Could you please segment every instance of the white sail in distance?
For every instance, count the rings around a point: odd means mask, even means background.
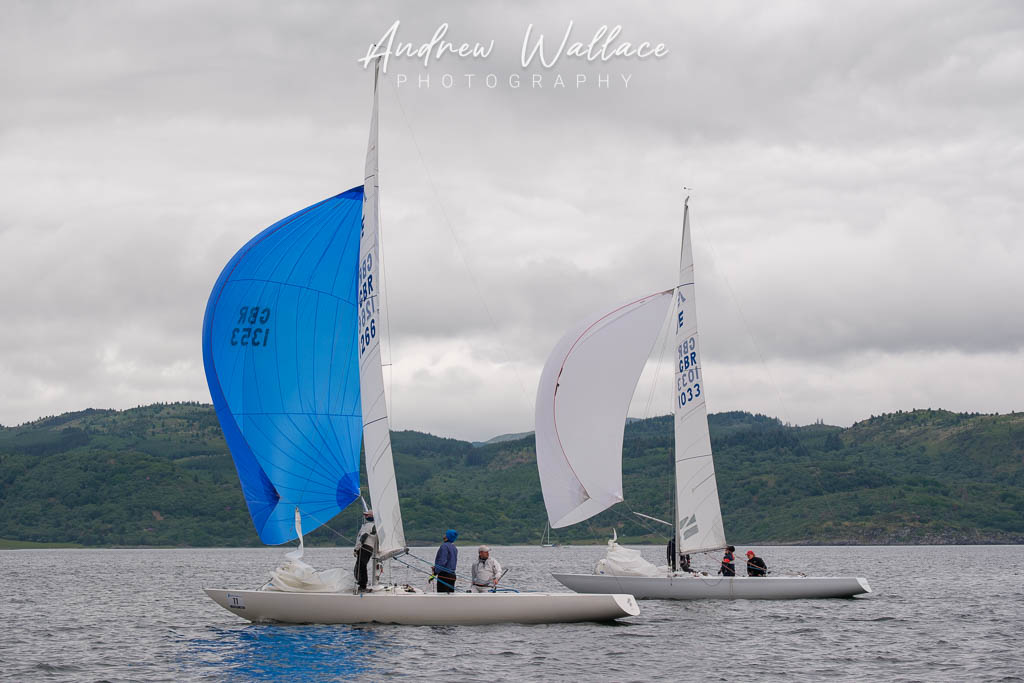
[[[673,297],[675,314],[673,322],[675,333],[674,411],[677,549],[681,554],[723,548],[726,544],[713,462],[706,408],[706,391],[702,371],[697,319],[693,260],[688,203],[684,212],[679,278]]]
[[[406,550],[406,545],[395,476],[380,351],[381,323],[384,303],[381,290],[379,247],[378,96],[380,58],[377,59],[374,78],[374,98],[365,168],[363,207],[363,221],[360,242],[359,279],[359,364],[364,448],[370,496],[378,538],[378,557],[382,559],[393,556]]]
[[[623,500],[621,463],[624,426],[630,402],[645,363],[658,336],[672,300],[673,290],[666,290],[589,317],[564,335],[550,355],[542,372],[536,403],[535,426],[537,460],[543,494],[551,527],[558,528],[582,521]]]

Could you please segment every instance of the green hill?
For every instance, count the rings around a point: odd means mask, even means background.
[[[727,537],[738,543],[931,543],[1024,542],[1024,414],[985,415],[920,410],[873,417],[845,429],[824,425],[789,427],[770,417],[734,412],[709,416]],[[193,403],[152,405],[124,411],[84,410],[0,430],[0,540],[95,545],[258,545],[212,406]],[[393,432],[395,463],[408,541],[436,543],[443,528],[456,527],[462,539],[507,543],[536,543],[546,522],[531,437],[479,445],[411,431]],[[671,514],[672,421],[669,416],[631,422],[626,428],[623,460],[625,497],[631,509],[665,519]],[[584,523],[554,532],[555,540],[565,542],[602,541],[613,526],[629,540],[663,542],[662,528],[633,516],[626,505],[620,505]],[[329,525],[341,535],[351,536],[359,518],[353,505]],[[310,542],[348,543],[333,531],[323,528],[310,535]]]

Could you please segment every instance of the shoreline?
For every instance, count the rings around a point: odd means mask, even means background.
[[[0,551],[13,550],[244,550],[258,549],[269,550],[284,550],[291,549],[291,545],[273,546],[233,546],[229,545],[207,546],[166,546],[156,545],[130,546],[106,545],[88,546],[70,543],[51,543],[0,539]],[[875,543],[829,542],[738,542],[731,544],[737,547],[794,547],[813,548],[836,547],[955,547],[1000,546],[1005,547],[1024,546],[1024,542],[990,540],[986,541],[950,543]],[[592,542],[575,542],[556,545],[551,550],[569,547],[602,547],[607,544],[603,540]],[[533,543],[506,544],[490,541],[488,545],[507,548],[520,548],[543,547]],[[620,545],[663,548],[665,544],[645,542],[633,542],[620,538]],[[329,545],[314,545],[306,543],[306,549],[344,549],[349,546]],[[409,548],[430,548],[436,546],[436,542],[417,542],[409,544]],[[467,540],[459,543],[461,547],[470,548],[482,542],[475,540]]]

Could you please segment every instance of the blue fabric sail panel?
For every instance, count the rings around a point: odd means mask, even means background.
[[[213,288],[206,310],[203,333],[204,365],[213,402],[238,473],[249,512],[262,542],[279,545],[295,538],[294,509],[300,510],[304,532],[325,523],[359,495],[359,463],[362,432],[357,343],[357,295],[359,246],[362,218],[363,188],[358,187],[302,210],[272,225],[248,242],[227,264]]]

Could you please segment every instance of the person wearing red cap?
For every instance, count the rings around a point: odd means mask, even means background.
[[[757,556],[752,550],[748,550],[746,554],[747,560],[747,577],[762,577],[766,576],[767,568],[763,559]]]

